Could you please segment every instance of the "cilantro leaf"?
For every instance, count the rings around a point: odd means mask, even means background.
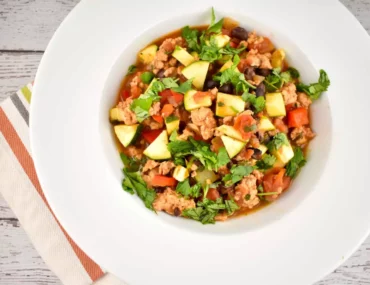
[[[273,69],[271,74],[266,77],[264,81],[267,91],[272,92],[273,92],[279,89],[283,86],[284,82],[285,81],[281,78],[280,73],[281,69],[280,68],[277,68]]]
[[[130,107],[131,110],[135,112],[137,120],[140,122],[144,121],[145,119],[149,117],[149,110],[152,104],[153,100],[150,98],[140,98],[134,99]]]
[[[187,179],[182,182],[179,182],[175,190],[186,198],[192,197],[196,198],[200,196],[200,192],[201,188],[202,188],[200,183],[198,183],[192,186],[190,186],[189,179]]]
[[[237,70],[237,66],[240,61],[239,55],[235,55],[233,61],[233,65],[219,74],[213,77],[214,80],[219,81],[221,86],[229,82],[234,86],[237,92],[236,93],[249,91],[250,88],[255,89],[256,87],[251,84],[247,81],[245,80],[245,76]]]
[[[217,155],[217,166],[220,167],[225,165],[230,162],[230,159],[225,147],[221,147]]]
[[[169,142],[167,146],[168,150],[170,151],[172,155],[177,156],[187,155],[192,151],[194,150],[194,147],[192,143],[188,141],[175,140],[170,142]]]
[[[197,141],[192,137],[188,138],[195,148],[195,149],[192,153],[194,157],[195,157],[209,170],[217,169],[217,164],[218,160],[217,159],[217,155],[213,152],[211,151],[210,146],[210,145],[206,143],[201,141]]]
[[[125,170],[127,169],[123,169],[123,170],[125,177],[122,183],[124,190],[132,194],[134,190],[142,201],[144,202],[145,206],[149,209],[154,210],[152,205],[156,197],[156,192],[150,189],[148,189],[146,184],[142,178],[140,172],[129,172]]]
[[[142,163],[142,161],[138,160],[137,159],[133,157],[129,157],[123,153],[120,153],[120,156],[123,163],[128,172],[137,172],[139,169]]]
[[[253,172],[254,168],[253,166],[247,165],[243,166],[243,165],[236,166],[238,165],[233,165],[231,169],[230,168],[230,173],[224,176],[222,180],[225,182],[225,185],[230,186],[242,180],[243,178],[244,177],[249,175]]]
[[[190,79],[185,82],[180,84],[180,86],[172,88],[173,91],[184,94],[188,91],[192,89],[192,85],[193,79]]]
[[[291,177],[294,178],[297,174],[298,170],[306,164],[306,160],[303,153],[302,149],[299,147],[295,147],[294,150],[294,156],[288,163],[286,167],[286,175]]]
[[[176,88],[180,86],[177,83],[178,79],[176,79],[168,77],[169,78],[166,78],[162,79],[162,81],[164,85],[164,89]]]
[[[187,217],[200,222],[202,214],[204,210],[202,207],[198,207],[196,208],[192,208],[183,210],[182,215],[185,217]]]
[[[304,85],[306,84],[301,83],[297,85],[297,90],[303,92],[304,92],[313,100],[315,100],[319,98],[322,93],[323,92],[327,91],[327,90],[330,85],[330,80],[327,74],[324,70],[321,69],[319,79],[317,83],[313,83],[309,85]]]
[[[172,122],[175,121],[179,120],[179,118],[178,117],[174,115],[172,115],[168,116],[165,120],[165,121],[167,124]]]
[[[265,107],[265,99],[263,96],[257,97],[255,97],[257,96],[248,92],[250,91],[247,91],[242,94],[242,98],[245,102],[249,102],[253,107],[256,113],[262,112]]]
[[[132,73],[136,72],[137,68],[135,65],[130,65],[127,72],[127,75],[134,74]]]
[[[200,58],[201,59],[205,61],[213,62],[221,58],[223,56],[219,53],[219,49],[213,38],[212,37],[208,45],[207,44],[203,45],[199,56]]]
[[[228,215],[232,215],[235,211],[239,209],[239,207],[234,200],[225,200],[225,206],[228,213]]]
[[[200,52],[200,46],[198,42],[198,30],[194,29],[192,29],[188,26],[187,26],[182,29],[182,37],[186,40],[187,44],[189,50],[192,51]]]
[[[300,76],[300,75],[297,69],[293,68],[294,67],[289,67],[286,71],[281,73],[280,75],[282,79],[285,82],[290,82],[294,80],[294,79],[298,79]]]
[[[211,23],[207,30],[207,33],[220,33],[223,25],[223,18],[219,21],[215,23],[215,18],[216,20],[214,9],[212,6],[211,17]]]
[[[261,170],[266,170],[272,168],[276,161],[276,157],[272,155],[266,154],[262,157],[262,159],[256,162],[256,166]]]
[[[276,151],[282,147],[284,145],[289,145],[289,142],[287,136],[283,133],[277,133],[273,138],[267,145],[268,148],[270,152],[272,152]]]
[[[230,43],[228,43],[224,48],[220,49],[219,53],[221,54],[228,55],[235,55],[240,53],[246,49],[245,45],[240,48],[234,48],[230,46]]]

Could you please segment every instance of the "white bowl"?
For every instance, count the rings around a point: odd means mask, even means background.
[[[299,4],[290,0],[257,2],[249,1],[196,1],[176,2],[170,1],[130,3],[97,0],[83,2],[71,13],[53,38],[40,65],[36,80],[31,108],[31,142],[36,168],[47,199],[61,223],[83,250],[102,266],[132,284],[173,284],[231,283],[236,284],[310,284],[331,271],[358,246],[368,233],[370,212],[367,202],[370,195],[365,186],[369,160],[367,144],[369,132],[365,117],[368,100],[365,83],[369,75],[370,57],[366,51],[370,46],[370,40],[362,28],[337,1]],[[121,80],[140,49],[156,38],[183,26],[209,23],[211,4],[215,7],[217,17],[228,16],[239,21],[243,27],[270,37],[275,45],[287,51],[289,63],[300,71],[304,82],[317,82],[319,68],[324,68],[333,82],[329,90],[312,108],[313,128],[318,135],[310,145],[308,162],[288,192],[276,202],[253,214],[214,225],[202,225],[193,221],[176,218],[163,214],[156,215],[146,209],[138,198],[121,190],[122,168],[107,115],[114,102]],[[353,41],[358,44],[356,52],[350,52]],[[332,21],[327,22],[326,13],[330,13]],[[314,21],[307,15],[316,15]]]

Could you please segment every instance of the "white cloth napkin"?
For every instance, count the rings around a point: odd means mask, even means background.
[[[120,285],[125,284],[110,273],[106,272],[83,252],[70,237],[59,223],[50,208],[42,190],[36,174],[32,158],[30,154],[29,129],[29,106],[32,94],[32,84],[29,84],[5,101],[0,105],[0,192],[14,212],[37,250],[50,269],[56,274],[63,284],[70,285]]]

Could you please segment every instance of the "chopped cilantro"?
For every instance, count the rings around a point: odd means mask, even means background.
[[[280,73],[281,69],[280,68],[277,68],[273,69],[271,74],[266,77],[264,81],[267,91],[272,92],[273,92],[279,89],[283,86],[284,82],[285,81],[281,78]]]
[[[193,79],[190,79],[185,82],[180,84],[180,86],[172,88],[173,91],[184,94],[188,91],[192,89],[192,83]]]
[[[179,120],[179,118],[178,117],[174,115],[172,115],[168,116],[165,120],[165,121],[167,124],[172,122],[175,121]]]
[[[230,46],[230,43],[228,43],[224,48],[220,49],[220,51],[219,52],[224,55],[233,55],[238,54],[245,50],[247,48],[244,45],[240,48],[234,48]]]
[[[272,168],[276,161],[276,157],[272,155],[266,154],[262,157],[262,159],[258,161],[257,161],[256,165],[258,169],[262,170],[266,170]]]
[[[194,29],[192,29],[188,26],[187,26],[182,29],[182,37],[186,40],[187,44],[189,50],[192,51],[200,52],[200,46],[198,42],[198,38],[199,34],[198,30]]]
[[[219,52],[219,48],[216,43],[214,39],[214,38],[211,37],[211,38],[208,45],[207,44],[203,45],[199,56],[200,58],[201,59],[205,61],[213,62],[220,59],[222,56]]]
[[[222,180],[225,182],[225,185],[230,186],[242,180],[243,178],[244,177],[249,175],[253,172],[254,168],[253,166],[248,165],[242,166],[244,165],[233,165],[231,169],[230,168],[230,173],[224,176]]]
[[[142,161],[138,160],[134,157],[129,157],[123,153],[120,153],[120,156],[123,163],[125,167],[128,172],[137,172],[139,169],[142,163]]]
[[[194,186],[190,186],[189,179],[187,179],[182,182],[179,182],[176,188],[176,191],[182,195],[187,198],[192,197],[196,198],[200,196],[200,192],[201,188],[202,188],[200,183],[195,184]]]
[[[192,143],[188,141],[175,140],[170,142],[169,142],[167,146],[172,155],[176,156],[180,156],[187,155],[192,151],[194,150],[194,147]]]
[[[164,89],[176,88],[180,86],[177,83],[178,79],[170,78],[171,77],[162,79],[162,81],[164,85]]]
[[[297,174],[298,170],[305,165],[306,161],[302,150],[300,147],[295,147],[294,150],[294,156],[288,163],[286,167],[286,175],[291,177],[294,178]]]
[[[156,197],[156,192],[150,189],[148,189],[146,184],[142,178],[140,172],[129,172],[125,170],[127,169],[123,169],[123,170],[125,177],[122,183],[123,189],[128,192],[132,194],[135,191],[139,197],[144,203],[147,208],[153,210],[153,205],[152,205]]]
[[[220,107],[224,107],[225,105],[225,103],[220,101],[219,103],[218,101],[218,106]]]
[[[276,151],[282,147],[284,145],[289,145],[289,142],[287,136],[283,133],[277,133],[273,138],[267,145],[268,148],[270,152]]]
[[[207,33],[220,33],[223,25],[223,18],[219,21],[215,23],[216,18],[215,15],[214,9],[212,6],[211,15],[211,23],[207,30]]]
[[[217,155],[217,166],[219,167],[224,166],[231,161],[230,160],[230,159],[227,152],[225,147],[221,147]]]
[[[244,198],[246,201],[249,201],[251,196],[250,194],[246,194]]]
[[[320,70],[320,74],[319,79],[317,83],[313,83],[309,85],[306,85],[301,83],[297,85],[297,90],[303,92],[304,92],[313,100],[315,100],[319,98],[322,93],[323,92],[327,91],[327,90],[330,85],[330,80],[327,74],[324,70]]]
[[[230,215],[234,213],[235,211],[239,209],[239,207],[234,200],[225,200],[225,206],[228,213],[228,215]]]

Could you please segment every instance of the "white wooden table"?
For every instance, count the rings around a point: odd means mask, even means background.
[[[16,91],[20,87],[33,80],[40,60],[48,42],[52,36],[54,31],[69,12],[78,2],[78,0],[0,0],[0,102]],[[17,219],[0,195],[0,285],[32,285],[61,284],[57,277],[49,270],[32,245]],[[341,285],[370,284],[370,236],[357,252],[343,265],[315,285]],[[370,34],[370,0],[341,0],[356,17]]]

